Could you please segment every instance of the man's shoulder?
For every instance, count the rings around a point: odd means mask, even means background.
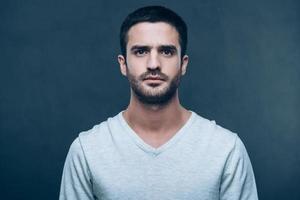
[[[102,134],[106,132],[107,130],[107,123],[108,119],[106,120],[101,122],[95,125],[91,128],[87,130],[83,131],[80,132],[78,136],[81,139],[90,139],[94,138],[100,134]]]
[[[196,113],[196,119],[197,117],[196,124],[195,122],[193,128],[199,137],[199,140],[204,141],[202,142],[212,143],[216,145],[232,147],[235,143],[238,137],[237,133],[234,132],[220,125],[214,120],[210,120],[201,116]]]
[[[80,132],[78,138],[81,143],[85,146],[89,146],[89,147],[93,148],[94,145],[98,145],[97,146],[101,143],[105,143],[104,144],[108,141],[107,140],[111,139],[111,135],[110,137],[112,127],[113,128],[117,125],[118,121],[118,115],[111,117],[110,117],[98,124],[94,125],[91,129],[84,131]]]
[[[199,155],[203,156],[207,155],[210,160],[213,159],[217,163],[221,164],[223,166],[226,161],[230,156],[230,155],[234,154],[238,157],[245,157],[246,150],[238,134],[222,126],[217,124],[214,120],[209,120],[198,115],[197,118],[196,123],[194,123],[192,135],[193,138],[189,138],[193,143],[196,148],[194,149],[198,149],[200,153],[205,153]]]

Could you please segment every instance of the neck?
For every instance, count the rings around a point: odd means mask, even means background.
[[[178,90],[173,98],[165,105],[146,105],[142,103],[132,94],[131,95],[130,103],[128,107],[124,113],[124,117],[129,124],[133,127],[140,129],[142,129],[147,132],[162,132],[171,128],[179,125],[177,124],[183,124],[187,120],[191,113],[181,106],[179,101],[178,94]]]

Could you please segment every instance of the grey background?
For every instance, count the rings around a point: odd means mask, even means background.
[[[180,93],[182,104],[206,118],[215,120],[221,125],[239,134],[246,146],[251,158],[257,181],[257,185],[260,199],[286,199],[293,200],[300,199],[300,161],[299,140],[300,118],[299,114],[300,86],[300,46],[300,3],[296,0],[242,0],[160,1],[152,1],[48,0],[22,0],[0,2],[0,169],[0,199],[57,199],[63,165],[70,144],[80,131],[85,130],[126,108],[129,98],[129,88],[126,78],[121,76],[116,59],[119,52],[118,33],[121,22],[128,13],[141,6],[156,4],[168,6],[180,14],[189,26],[189,39],[188,52],[190,59],[188,71],[182,82]]]

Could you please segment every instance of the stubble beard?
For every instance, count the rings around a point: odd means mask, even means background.
[[[175,77],[170,81],[169,85],[168,85],[161,89],[160,86],[155,85],[151,86],[144,86],[143,83],[143,77],[147,74],[153,74],[152,72],[148,72],[143,75],[144,76],[136,77],[129,72],[128,67],[127,69],[127,75],[130,85],[131,88],[134,94],[141,103],[146,105],[153,106],[163,106],[168,104],[175,96],[180,83],[181,74],[181,70],[177,73]],[[156,73],[160,74],[160,71]],[[148,89],[144,87],[149,87],[149,89]]]

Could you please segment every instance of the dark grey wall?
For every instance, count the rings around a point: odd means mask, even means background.
[[[298,0],[239,0],[163,1],[143,2],[139,1],[61,0],[23,0],[15,1],[0,2],[0,167],[1,199],[37,199],[50,200],[58,198],[60,181],[64,160],[70,144],[80,131],[88,129],[125,108],[129,99],[129,91],[127,81],[119,72],[116,56],[119,52],[118,39],[119,26],[125,16],[134,9],[143,5],[154,4],[165,5],[175,10],[187,21],[189,28],[189,48],[190,62],[187,75],[183,79],[180,91],[182,103],[188,108],[207,118],[216,120],[219,124],[239,134],[247,147],[255,172],[260,199],[280,200],[285,199],[293,200],[300,199],[300,152],[298,147],[300,124],[299,104],[300,100],[300,4]]]

